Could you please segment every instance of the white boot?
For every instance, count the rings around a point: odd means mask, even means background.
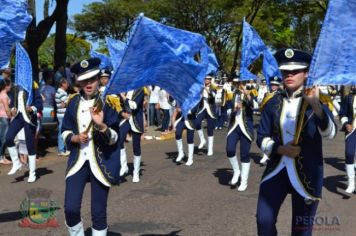
[[[103,230],[95,230],[93,227],[92,230],[92,236],[106,236],[107,234],[108,228],[107,228]]]
[[[186,163],[185,164],[185,165],[190,166],[193,164],[194,148],[194,144],[188,144],[188,159]]]
[[[208,136],[208,149],[207,156],[212,156],[213,154],[213,150],[214,136]]]
[[[269,159],[268,154],[267,156],[264,152],[263,155],[263,156],[259,163],[265,165]]]
[[[183,159],[184,155],[183,144],[182,139],[178,139],[180,140],[176,140],[177,147],[178,153],[178,155],[175,161],[178,162],[179,162]]]
[[[250,163],[241,163],[241,183],[238,189],[238,191],[245,191],[247,189],[248,183],[248,179],[250,167]]]
[[[233,157],[229,158],[228,158],[232,167],[233,171],[233,176],[230,182],[228,183],[231,185],[236,185],[240,176],[240,171],[238,161],[236,156]]]
[[[129,170],[127,164],[127,159],[126,152],[125,148],[124,148],[120,150],[120,161],[121,165],[120,172],[120,176],[123,176],[128,173]]]
[[[31,183],[36,181],[36,171],[35,173],[36,167],[36,155],[30,155],[28,156],[29,170],[29,177],[27,182]]]
[[[67,224],[67,228],[70,236],[84,236],[84,229],[82,221],[80,222],[76,225],[72,227],[69,227]]]
[[[353,193],[355,190],[355,173],[354,164],[346,164],[346,170],[348,178],[348,186],[346,190],[344,191],[347,193]]]
[[[206,144],[206,142],[203,131],[202,129],[198,130],[197,130],[200,141],[200,143],[198,147],[200,149],[202,149]]]
[[[140,164],[141,160],[141,156],[134,156],[134,165],[133,176],[133,180],[131,181],[135,182],[139,182],[140,178],[139,180]]]
[[[17,171],[21,169],[22,165],[20,161],[18,156],[18,152],[16,146],[12,147],[8,147],[8,151],[10,155],[12,162],[12,167],[10,171],[9,170],[8,175],[12,175],[16,173]]]

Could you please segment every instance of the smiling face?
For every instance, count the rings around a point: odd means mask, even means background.
[[[96,94],[98,90],[98,88],[99,82],[97,77],[95,77],[82,81],[78,81],[86,97],[90,97]]]
[[[308,75],[308,73],[306,70],[302,69],[303,70],[296,70],[290,71],[282,70],[281,72],[282,74],[284,87],[290,92],[293,92],[297,90],[302,86],[303,86],[304,82],[306,79]]]

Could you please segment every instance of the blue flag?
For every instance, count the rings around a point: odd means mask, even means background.
[[[126,48],[126,44],[123,42],[122,41],[113,39],[109,37],[106,37],[106,43],[110,54],[111,62],[113,66],[113,69],[116,70],[120,64],[125,50]]]
[[[243,30],[242,47],[242,51],[240,67],[240,78],[241,80],[245,80],[256,79],[255,75],[252,79],[248,67],[267,49],[264,43],[256,31],[244,20],[243,23]]]
[[[266,80],[266,82],[269,88],[270,88],[270,78],[272,78],[276,76],[279,78],[282,78],[281,73],[279,69],[278,64],[275,58],[270,52],[267,48],[266,48],[263,53],[263,66],[262,71],[263,69],[263,74]]]
[[[309,76],[307,82],[307,87],[310,87],[314,85],[356,85],[356,4],[356,0],[330,0],[322,28],[312,60],[309,72]]]
[[[91,49],[89,53],[90,55],[90,57],[94,58],[98,58],[102,61],[101,62],[99,66],[100,69],[111,68],[112,68],[111,59],[107,55],[97,52],[92,49]]]
[[[25,33],[29,23],[31,22],[32,18],[27,12],[27,0],[0,0],[0,47],[0,69],[8,67],[12,48],[16,42],[24,40],[25,36]]]
[[[33,97],[32,84],[33,86],[32,69],[31,62],[29,57],[26,51],[21,45],[20,43],[16,43],[16,49],[15,70],[15,84],[22,87],[24,90],[28,92],[27,106],[28,105],[32,104]]]
[[[209,64],[209,50],[204,38],[202,35],[178,29],[161,24],[141,15],[136,21],[121,62],[118,68],[114,73],[107,87],[106,94],[116,94],[123,92],[140,88],[149,85],[156,85],[164,89],[171,95],[172,95],[180,106],[184,115],[200,101],[200,96]],[[194,59],[200,54],[201,58],[201,63]]]
[[[260,55],[263,55],[263,60],[262,71],[267,83],[268,87],[270,87],[269,78],[277,76],[281,79],[281,74],[276,60],[270,52],[266,46],[263,41],[253,27],[244,20],[243,23],[243,29],[242,50],[240,72],[240,76],[241,80],[252,80],[250,79],[256,80],[257,76],[250,72],[248,68]]]

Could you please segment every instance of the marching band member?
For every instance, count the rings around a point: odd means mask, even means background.
[[[214,130],[214,120],[216,119],[215,108],[215,99],[216,91],[215,87],[211,84],[212,77],[208,75],[205,79],[205,85],[203,91],[202,98],[200,102],[200,107],[196,120],[196,127],[200,140],[200,144],[198,148],[201,149],[205,146],[206,142],[203,131],[201,126],[202,120],[206,118],[207,120],[208,145],[208,151],[207,155],[212,157],[213,153],[213,146],[214,138],[213,134]]]
[[[178,151],[178,155],[175,162],[179,162],[183,159],[184,155],[182,136],[183,130],[186,129],[187,131],[188,156],[188,159],[185,165],[190,166],[193,164],[194,148],[194,127],[196,115],[196,113],[198,109],[198,105],[191,110],[186,119],[182,114],[180,108],[177,106],[173,114],[172,115],[172,119],[173,129],[175,132],[175,137]]]
[[[144,118],[143,109],[145,93],[145,88],[139,88],[141,89],[132,90],[126,93],[121,93],[120,95],[124,105],[123,106],[124,110],[121,112],[120,133],[121,162],[120,177],[128,173],[127,158],[126,151],[124,145],[126,135],[130,132],[132,136],[133,151],[134,155],[134,159],[133,166],[134,164],[133,177],[132,182],[139,182],[140,178],[141,149],[141,137],[144,132]]]
[[[234,79],[236,87],[232,101],[233,101],[233,110],[229,130],[227,135],[226,152],[234,172],[232,180],[230,182],[231,185],[236,185],[240,176],[240,170],[238,161],[236,155],[236,146],[238,141],[240,141],[241,179],[241,183],[237,191],[245,191],[247,187],[248,178],[250,167],[250,160],[249,153],[253,136],[253,100],[252,96],[248,93],[246,89],[241,86],[238,78]]]
[[[92,235],[97,236],[103,236],[107,234],[107,202],[109,190],[111,185],[119,183],[120,157],[120,148],[118,144],[119,122],[118,112],[102,100],[99,91],[99,80],[98,76],[99,72],[100,59],[96,58],[92,58],[81,62],[72,66],[72,70],[77,76],[76,80],[81,87],[80,93],[73,96],[70,100],[63,119],[62,130],[62,136],[70,153],[66,170],[65,201],[64,206],[65,218],[68,231],[71,236],[84,236],[84,229],[80,212],[83,193],[86,183],[90,181],[91,187],[91,204],[92,228]]]
[[[306,52],[290,49],[278,50],[275,56],[282,74],[285,90],[277,93],[268,101],[263,110],[257,137],[257,143],[261,150],[269,155],[269,160],[261,181],[256,214],[258,235],[277,235],[276,224],[279,210],[288,193],[292,194],[292,235],[311,235],[314,221],[298,219],[301,218],[311,219],[315,216],[323,184],[323,170],[322,137],[333,138],[336,134],[336,127],[331,113],[327,106],[323,105],[319,99],[319,89],[313,88],[309,93],[303,94],[304,83],[307,77],[311,56]]]
[[[346,190],[345,189],[346,193],[353,193],[355,190],[355,172],[356,164],[355,160],[356,144],[356,86],[352,86],[350,93],[343,99],[341,106],[340,115],[340,119],[342,126],[342,130],[346,131],[345,132],[345,158],[346,170],[348,178],[348,186]]]
[[[14,96],[10,98],[11,102],[10,105],[11,109],[11,113],[14,118],[10,123],[6,137],[6,144],[13,164],[11,169],[8,175],[12,175],[21,169],[22,165],[19,159],[18,154],[17,148],[14,142],[16,136],[23,127],[24,129],[27,149],[28,151],[29,175],[28,182],[36,182],[36,157],[35,138],[37,127],[38,121],[37,117],[37,113],[43,110],[42,98],[39,92],[38,85],[34,81],[32,91],[33,97],[32,101],[30,105],[26,105],[28,99],[30,95],[20,86],[14,86],[11,95]]]
[[[102,69],[100,72],[99,76],[100,82],[100,87],[99,89],[100,93],[103,93],[107,84],[108,84],[111,74],[111,71],[108,69]]]
[[[262,113],[263,108],[269,99],[273,97],[275,92],[279,90],[280,88],[280,83],[281,79],[276,76],[272,77],[274,78],[270,78],[270,83],[271,91],[266,93],[261,103],[260,104],[260,110]],[[260,164],[265,165],[269,159],[267,154],[265,153],[263,153],[263,155],[260,161]]]

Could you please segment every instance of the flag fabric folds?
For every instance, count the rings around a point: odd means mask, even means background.
[[[108,37],[106,37],[106,42],[109,52],[112,65],[114,70],[120,65],[122,59],[126,46],[127,45],[123,42],[119,40],[116,40],[112,38]]]
[[[312,60],[307,81],[307,88],[316,85],[356,85],[356,20],[356,1],[344,0],[330,0],[322,28]]]
[[[102,61],[101,62],[99,66],[100,69],[111,68],[112,68],[111,58],[106,55],[95,51],[96,50],[91,49],[89,53],[91,58],[98,58]]]
[[[242,51],[240,69],[240,79],[243,80],[252,80],[250,79],[256,80],[257,76],[250,72],[248,68],[259,56],[263,55],[263,66],[262,70],[268,86],[270,87],[269,78],[276,76],[281,77],[280,70],[279,70],[277,61],[267,48],[263,41],[253,27],[244,20],[243,23],[243,32],[242,47]]]
[[[26,51],[21,45],[18,41],[16,44],[16,48],[15,69],[15,84],[22,87],[24,90],[28,92],[27,106],[31,104],[33,99],[33,93],[32,88],[33,84],[32,71],[32,67],[30,59]]]
[[[27,0],[0,0],[0,43],[0,69],[8,67],[11,51],[12,48],[17,41],[21,41],[25,39],[25,33],[28,26],[32,19],[31,15],[27,14]]]
[[[172,95],[180,106],[183,114],[187,115],[190,109],[200,101],[200,96],[209,65],[213,65],[213,60],[211,54],[203,36],[198,34],[178,29],[161,24],[141,15],[135,22],[131,36],[128,42],[121,62],[108,84],[105,94],[115,94],[140,88],[149,85],[156,85],[164,89],[171,95]],[[198,54],[201,58],[199,63],[196,59]]]

